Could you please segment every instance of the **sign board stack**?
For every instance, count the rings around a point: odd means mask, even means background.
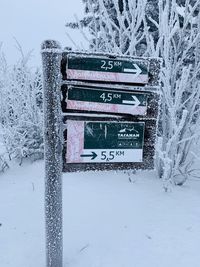
[[[64,125],[66,125],[63,161],[64,171],[90,170],[131,169],[152,169],[154,166],[154,157],[157,119],[158,115],[160,60],[152,58],[138,58],[99,54],[64,52],[62,56],[61,73],[62,71],[62,108]]]
[[[154,158],[157,122],[159,107],[159,87],[160,59],[152,58],[146,58],[128,57],[108,54],[63,52],[57,42],[49,40],[43,43],[42,48],[44,86],[44,133],[45,155],[45,196],[46,230],[46,251],[47,267],[62,267],[62,172],[93,170],[150,169],[154,168]]]

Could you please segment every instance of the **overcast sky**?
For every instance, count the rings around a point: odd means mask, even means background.
[[[12,63],[17,60],[19,54],[15,46],[14,36],[22,47],[25,53],[34,48],[32,63],[37,65],[40,64],[40,47],[43,40],[48,39],[54,39],[59,41],[63,47],[72,45],[68,38],[67,38],[65,26],[65,22],[74,20],[74,14],[77,14],[80,19],[83,15],[83,5],[81,0],[0,0],[0,42],[3,42],[3,49],[8,59],[9,63]],[[80,43],[83,38],[77,30],[76,33],[70,32],[75,42]]]

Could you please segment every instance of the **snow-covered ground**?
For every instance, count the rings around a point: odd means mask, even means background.
[[[121,172],[92,172],[88,173],[63,174],[63,228],[64,250],[64,267],[180,267],[199,267],[200,257],[199,249],[200,239],[200,180],[191,180],[181,187],[175,187],[171,193],[165,193],[162,189],[161,181],[157,179],[154,172],[142,172],[131,176],[132,182],[129,181],[128,175]],[[0,267],[45,267],[44,200],[44,162],[40,161],[33,164],[25,164],[21,167],[16,165],[0,177]]]

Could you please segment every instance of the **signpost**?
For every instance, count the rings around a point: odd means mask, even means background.
[[[148,62],[144,60],[134,60],[122,59],[108,58],[100,56],[92,56],[86,55],[82,56],[74,54],[68,56],[66,71],[66,75],[68,80],[78,80],[101,81],[110,82],[125,83],[129,83],[148,84]]]
[[[154,165],[156,130],[159,107],[158,101],[159,97],[159,84],[160,60],[149,58],[117,57],[113,55],[63,52],[57,41],[46,41],[42,44],[44,103],[44,135],[45,157],[45,209],[46,231],[46,267],[63,267],[62,250],[62,171],[126,169],[152,169]],[[61,102],[63,111],[61,115]]]
[[[131,92],[127,92],[115,90],[116,91],[106,90],[101,88],[95,89],[84,87],[71,86],[68,88],[64,84],[63,89],[67,91],[66,98],[65,96],[63,107],[63,111],[67,111],[67,109],[73,110],[88,111],[105,112],[118,114],[123,113],[121,114],[141,115],[145,115],[147,111],[147,103],[148,93]]]

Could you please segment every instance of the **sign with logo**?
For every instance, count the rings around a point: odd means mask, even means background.
[[[149,67],[148,61],[136,59],[135,60],[129,59],[120,59],[96,56],[94,57],[78,54],[69,54],[67,59],[67,63],[66,74],[68,80],[80,80],[112,82],[119,83],[130,83],[143,84],[147,84],[149,79],[148,75],[148,71]]]
[[[100,88],[96,89],[85,88],[79,87],[69,87],[68,92],[67,98],[65,101],[67,105],[67,109],[79,110],[84,111],[95,111],[113,113],[118,113],[136,115],[146,115],[147,109],[147,94],[138,92],[134,93],[115,91],[111,91]]]
[[[103,163],[126,162],[143,162],[143,154],[144,132],[145,122],[101,122],[83,121],[67,120],[67,144],[66,163]]]

